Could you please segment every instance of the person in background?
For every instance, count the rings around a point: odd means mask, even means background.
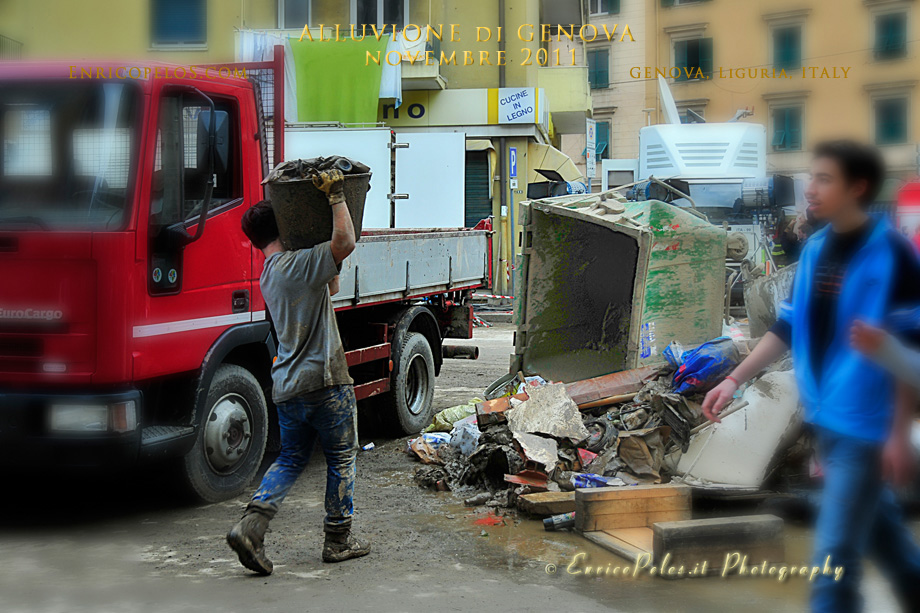
[[[743,362],[704,398],[703,413],[710,420],[719,421],[718,413],[732,398],[738,388],[790,349],[806,421],[814,430],[824,474],[822,497],[815,531],[814,564],[844,566],[842,579],[821,575],[812,585],[811,610],[837,613],[861,610],[859,585],[864,554],[873,554],[883,572],[892,580],[898,595],[907,610],[916,610],[920,601],[920,550],[905,526],[892,490],[884,484],[883,476],[896,486],[909,482],[915,462],[909,436],[918,394],[913,388],[896,381],[890,373],[848,344],[850,328],[857,319],[875,325],[886,325],[904,313],[920,313],[920,264],[912,247],[885,218],[872,219],[866,211],[878,192],[884,176],[884,165],[878,150],[852,141],[831,141],[816,146],[806,196],[812,217],[827,225],[811,237],[804,246],[789,299],[781,307],[778,321]],[[900,322],[899,328],[917,330],[917,322]]]
[[[325,508],[323,562],[338,562],[368,554],[371,546],[351,534],[357,447],[356,401],[329,293],[338,291],[338,276],[343,261],[355,248],[355,233],[343,191],[344,178],[340,170],[319,172],[313,179],[314,184],[327,195],[332,210],[333,228],[331,240],[307,249],[287,251],[282,246],[273,209],[265,200],[250,208],[243,216],[242,229],[253,245],[262,251],[266,258],[260,280],[261,290],[278,336],[278,356],[272,367],[273,399],[277,409],[282,447],[280,455],[268,470],[241,519],[228,533],[227,541],[244,567],[263,575],[271,574],[274,565],[264,552],[264,538],[269,522],[307,464],[318,439],[326,459],[327,469]]]

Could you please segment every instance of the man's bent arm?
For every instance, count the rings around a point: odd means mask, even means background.
[[[773,332],[767,332],[748,357],[739,364],[729,376],[717,386],[707,393],[702,406],[704,416],[713,421],[719,422],[718,414],[727,403],[731,401],[734,394],[741,385],[752,378],[784,354],[789,348],[785,341]]]
[[[349,255],[354,251],[356,242],[355,232],[351,216],[345,201],[344,195],[340,195],[341,200],[337,202],[332,201],[338,196],[332,193],[329,199],[332,206],[333,222],[333,229],[331,241],[331,249],[336,265],[340,264]]]

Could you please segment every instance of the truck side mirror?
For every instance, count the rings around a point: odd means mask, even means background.
[[[226,172],[229,164],[230,148],[229,113],[225,111],[214,111],[214,117],[216,125],[215,131],[214,164],[213,172],[219,174]],[[197,168],[206,169],[208,165],[209,131],[211,115],[211,111],[199,111],[197,125]]]

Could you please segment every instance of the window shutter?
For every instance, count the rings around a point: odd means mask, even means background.
[[[713,72],[713,38],[704,38],[699,40],[699,58],[700,68],[703,74],[707,76],[711,76]]]
[[[688,41],[676,41],[674,45],[675,67],[679,69],[679,73],[676,79],[678,81],[686,80],[686,74],[685,70],[687,67],[688,60],[687,53]]]
[[[609,50],[604,49],[597,52],[597,77],[598,87],[609,87]]]
[[[620,0],[604,0],[606,12],[609,14],[619,14],[620,10]]]
[[[785,126],[786,122],[785,117],[785,109],[779,109],[774,111],[773,115],[774,129],[774,133],[771,145],[776,149],[782,149],[785,138]]]
[[[801,122],[801,109],[795,108],[786,110],[786,118],[787,130],[789,134],[789,138],[787,148],[796,150],[801,149],[802,145],[801,134],[802,129]]]
[[[661,6],[664,7],[670,7],[674,6],[674,0],[661,0]]]
[[[596,124],[597,129],[596,134],[596,152],[598,160],[604,159],[604,155],[609,143],[609,132],[610,126],[609,122],[603,121]]]
[[[206,0],[152,0],[151,6],[152,12],[152,37],[154,43],[163,44],[202,44],[207,43]]]

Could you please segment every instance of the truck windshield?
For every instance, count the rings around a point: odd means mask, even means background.
[[[2,148],[0,159],[0,228],[31,230],[115,230],[122,227],[126,220],[137,144],[136,122],[139,94],[137,86],[131,83],[8,82],[0,86],[0,141]]]

